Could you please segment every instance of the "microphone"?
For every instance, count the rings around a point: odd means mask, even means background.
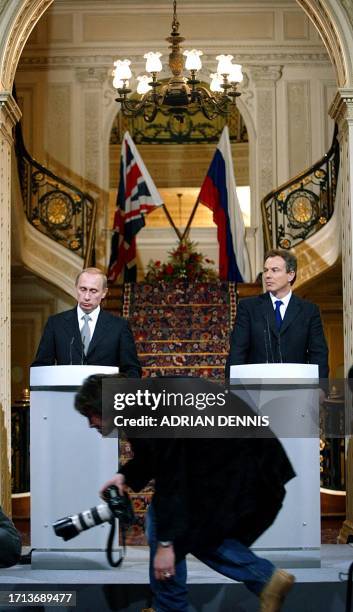
[[[279,330],[278,337],[278,348],[280,360],[280,363],[283,363],[282,355],[281,350],[281,337],[280,332]]]
[[[270,331],[269,324],[269,320],[267,315],[266,319],[267,325],[267,331],[268,335],[269,343],[271,354],[272,363],[275,363],[272,346]]]
[[[266,363],[269,363],[269,359],[267,343],[266,332],[266,326],[264,329],[264,340],[265,344],[266,358]]]
[[[72,348],[73,344],[75,340],[75,339],[74,335],[71,339],[69,349],[70,361],[70,365],[73,365]]]

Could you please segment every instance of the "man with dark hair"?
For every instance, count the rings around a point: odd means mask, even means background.
[[[89,365],[118,366],[120,371],[131,377],[141,377],[141,370],[132,333],[128,322],[123,318],[114,315],[101,309],[101,301],[105,298],[107,291],[107,277],[97,268],[91,267],[83,270],[76,278],[76,285],[77,306],[70,310],[49,317],[32,366],[63,365]]]
[[[260,612],[277,612],[294,582],[294,577],[283,570],[276,569],[271,562],[254,554],[249,547],[273,522],[281,507],[285,492],[284,486],[295,474],[279,441],[271,434],[270,438],[206,439],[129,439],[133,452],[133,458],[120,468],[118,473],[102,487],[101,494],[108,486],[115,485],[122,496],[129,485],[135,492],[140,490],[153,478],[155,482],[155,492],[148,513],[147,531],[150,550],[150,580],[157,612],[184,612],[188,611],[185,555],[190,552],[211,568],[234,580],[244,582],[248,589],[260,598]],[[102,384],[107,375],[93,375],[86,380],[76,396],[75,408],[88,418],[90,426],[107,435],[113,426],[108,415],[102,418]],[[206,380],[199,379],[194,383],[205,392],[216,393],[221,387]],[[231,398],[237,404],[233,407],[236,412],[250,409],[240,400]]]
[[[231,365],[258,363],[300,363],[319,364],[319,378],[324,379],[328,378],[328,351],[319,310],[316,305],[293,294],[291,288],[296,278],[297,262],[295,255],[286,250],[271,250],[265,255],[263,277],[267,292],[259,296],[243,299],[238,304],[235,324],[230,341],[230,350],[226,364],[226,377],[229,377]]]
[[[0,567],[9,567],[15,564],[19,561],[21,554],[21,539],[19,534],[11,520],[7,517],[0,506]]]

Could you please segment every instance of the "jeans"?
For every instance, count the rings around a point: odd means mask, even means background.
[[[265,585],[270,579],[275,570],[274,565],[269,561],[256,555],[247,547],[235,539],[225,539],[220,546],[204,551],[200,554],[195,551],[189,551],[205,564],[214,570],[238,582],[244,582],[245,586],[256,595],[260,594]],[[187,593],[187,571],[185,558],[177,562],[175,570],[175,576],[163,581],[159,581],[154,577],[153,560],[157,550],[156,523],[152,503],[147,512],[147,536],[150,549],[150,583],[154,596],[154,603],[157,612],[188,612]]]

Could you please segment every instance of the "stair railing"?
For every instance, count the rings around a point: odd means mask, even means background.
[[[65,179],[61,178],[31,157],[24,144],[20,121],[15,127],[15,146],[18,164],[19,175],[25,213],[29,222],[38,230],[66,248],[82,257],[84,261],[84,267],[94,263],[94,242],[97,207],[95,199]]]
[[[336,126],[331,147],[327,153],[317,162],[294,178],[289,180],[265,196],[261,202],[261,208],[263,221],[265,250],[269,250],[274,248],[291,249],[317,232],[328,222],[333,213],[339,167],[339,146]]]

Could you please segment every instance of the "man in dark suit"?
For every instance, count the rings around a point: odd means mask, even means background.
[[[77,307],[50,317],[46,325],[32,366],[63,365],[95,365],[118,366],[120,371],[130,377],[141,377],[141,370],[131,329],[127,321],[102,310],[100,305],[107,292],[107,278],[98,268],[91,267],[84,270],[79,274],[76,280]]]
[[[241,300],[238,306],[235,324],[231,337],[229,354],[226,364],[226,377],[229,377],[231,365],[258,363],[302,363],[319,364],[319,378],[324,379],[328,377],[328,351],[319,310],[316,305],[294,295],[291,289],[296,277],[297,263],[296,257],[288,251],[272,250],[265,255],[263,278],[267,292],[259,296]]]

